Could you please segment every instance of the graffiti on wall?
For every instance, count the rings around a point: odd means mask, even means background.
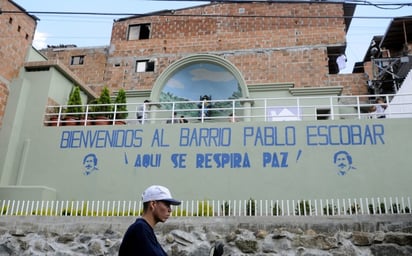
[[[83,162],[84,170],[83,174],[87,176],[94,172],[99,170],[97,166],[98,161],[97,156],[93,153],[89,153],[83,158]]]
[[[352,156],[346,151],[342,150],[340,151],[339,151],[334,154],[333,161],[337,168],[337,173],[339,176],[343,176],[356,169],[357,168],[352,165],[353,163]]]
[[[242,126],[240,137],[238,131],[235,135],[232,127],[181,127],[172,133],[179,132],[171,135],[171,131],[163,128],[155,128],[149,135],[142,127],[136,128],[108,130],[67,130],[61,132],[60,146],[61,150],[78,149],[98,150],[103,149],[128,149],[123,153],[124,164],[131,165],[136,168],[162,168],[160,167],[205,169],[212,168],[287,168],[292,164],[297,164],[305,153],[303,148],[334,147],[339,148],[348,146],[385,145],[384,125],[380,124],[357,125],[309,125],[301,130],[294,126]],[[353,165],[353,159],[349,152],[339,149],[331,158],[339,176],[343,176],[357,169]],[[96,154],[90,153],[83,158],[84,175],[89,175],[98,170]],[[249,148],[260,149],[255,152],[241,151]],[[160,153],[151,153],[146,149],[158,149],[153,151]],[[137,149],[135,154],[132,149]]]

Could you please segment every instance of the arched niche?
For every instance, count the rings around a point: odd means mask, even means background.
[[[199,54],[186,57],[179,60],[170,65],[157,79],[151,93],[151,99],[154,101],[164,101],[162,94],[168,93],[174,97],[189,100],[198,100],[203,95],[211,95],[213,100],[222,100],[230,98],[248,98],[249,94],[243,77],[237,68],[225,59],[217,56],[204,54]]]

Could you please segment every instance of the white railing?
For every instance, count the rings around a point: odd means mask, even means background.
[[[183,217],[202,217],[225,216],[332,216],[355,215],[392,214],[411,214],[411,201],[410,197],[382,197],[368,198],[365,197],[361,198],[331,199],[293,200],[256,200],[252,199],[244,200],[192,200],[182,201],[182,205],[173,207],[172,216]],[[0,200],[0,216],[92,216],[96,217],[103,216],[138,216],[142,213],[143,207],[141,201],[48,201]]]
[[[51,126],[74,125],[81,125],[85,126],[96,124],[114,125],[122,121],[129,124],[148,123],[180,123],[181,117],[191,123],[208,122],[253,121],[262,121],[315,120],[326,119],[330,120],[343,119],[358,119],[373,118],[369,110],[375,105],[374,101],[378,96],[386,100],[388,107],[385,113],[387,118],[395,117],[400,118],[410,118],[412,114],[412,94],[381,95],[341,96],[268,98],[221,100],[214,100],[210,101],[211,108],[207,108],[205,102],[197,101],[163,102],[152,102],[144,107],[145,113],[142,119],[137,118],[142,103],[126,103],[127,111],[118,111],[120,104],[110,104],[110,109],[103,112],[96,111],[97,105],[85,105],[80,107],[84,110],[80,113],[67,112],[70,106],[65,105],[59,106],[47,106],[45,116],[45,125]],[[108,121],[96,120],[98,116],[107,116]],[[209,111],[210,115],[200,115],[205,111]],[[127,114],[127,117],[121,117],[121,114]],[[398,99],[392,102],[394,98]]]

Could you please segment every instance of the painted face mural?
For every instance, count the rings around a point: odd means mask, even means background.
[[[87,155],[86,155],[83,160],[83,165],[85,169],[84,170],[84,175],[89,175],[93,172],[98,170],[97,166],[97,162],[98,160],[95,154],[91,153]]]
[[[352,166],[352,158],[350,154],[348,152],[344,151],[339,151],[335,153],[334,158],[334,164],[336,165],[338,173],[338,175],[342,176],[346,175],[349,171],[356,169],[356,168]]]

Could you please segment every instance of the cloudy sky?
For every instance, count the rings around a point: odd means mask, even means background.
[[[48,45],[69,44],[74,44],[80,47],[109,45],[113,20],[135,14],[140,14],[167,9],[176,9],[209,3],[204,1],[191,2],[187,1],[154,1],[132,0],[72,0],[68,1],[48,0],[13,0],[18,4],[29,12],[43,12],[102,13],[109,14],[100,16],[92,15],[58,14],[42,13],[32,13],[40,19],[38,24],[35,36],[34,46],[38,49],[44,48]],[[355,1],[360,3],[357,7],[347,37],[348,46],[346,52],[348,60],[347,67],[342,73],[351,73],[354,63],[362,60],[373,36],[378,35],[384,35],[391,18],[396,17],[404,16],[412,14],[412,1],[400,0],[391,0],[381,1],[371,0],[369,1]],[[396,4],[408,3],[409,6],[396,5]],[[367,3],[371,3],[376,5],[364,5]]]

